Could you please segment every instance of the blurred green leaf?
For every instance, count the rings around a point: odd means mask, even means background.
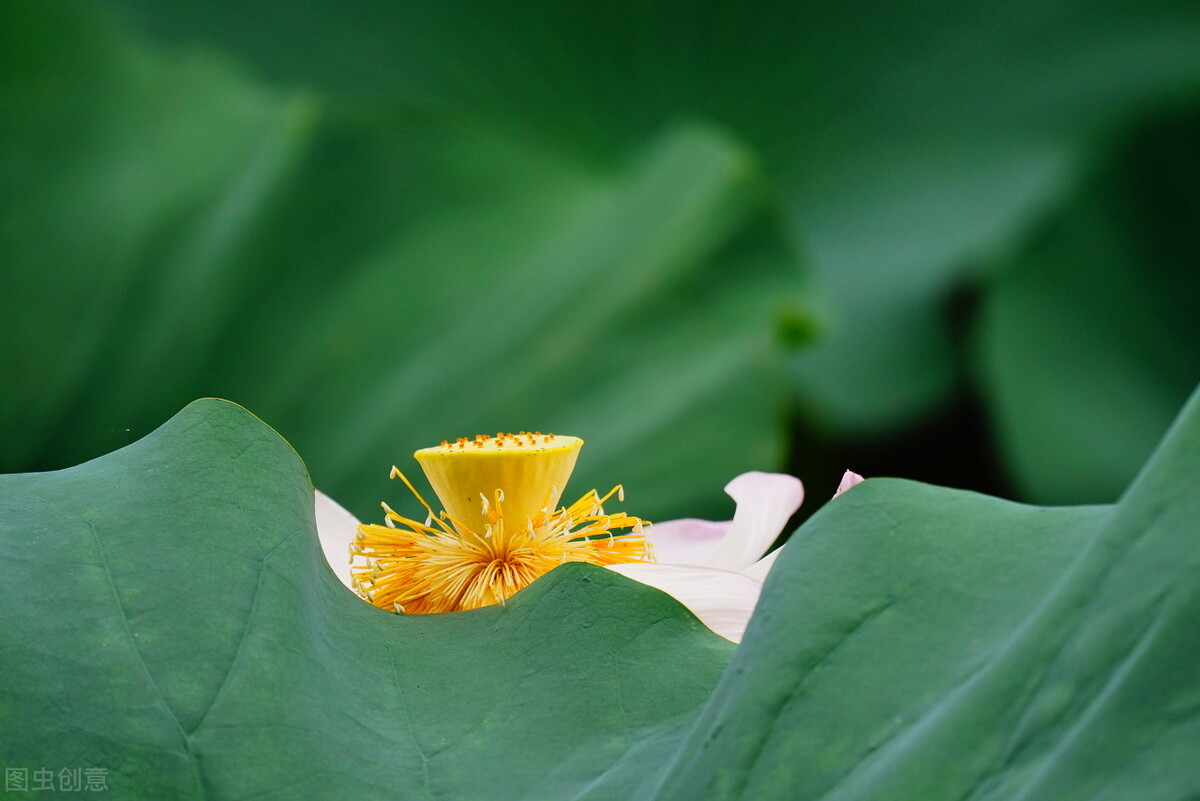
[[[868,10],[771,6],[699,10],[683,3],[596,6],[351,4],[179,3],[42,4],[24,0],[3,4],[0,176],[12,199],[0,217],[0,255],[9,287],[2,304],[0,421],[11,433],[0,453],[5,469],[55,468],[127,443],[194,396],[223,395],[251,404],[309,453],[318,482],[365,516],[387,489],[385,468],[419,445],[479,429],[568,427],[600,444],[580,483],[627,483],[643,515],[714,514],[711,490],[742,469],[780,464],[780,377],[791,382],[805,424],[863,438],[928,411],[956,382],[962,358],[942,312],[954,287],[981,281],[979,256],[1020,247],[1115,127],[1166,100],[1189,102],[1199,83],[1200,12],[1189,2],[985,5],[873,3]],[[1073,479],[1076,490],[1044,498],[1112,498],[1195,377],[1146,394],[1145,432]],[[113,22],[115,7],[188,44],[162,53]],[[641,458],[617,470],[611,456],[635,446]],[[247,66],[277,80],[272,88],[246,77]],[[773,350],[794,352],[782,377]],[[799,250],[816,255],[801,276]]]
[[[1024,497],[1047,504],[1113,501],[1136,472],[1200,377],[1200,296],[1196,290],[1196,222],[1200,217],[1200,126],[1195,117],[1174,119],[1145,131],[1114,166],[1103,170],[1045,229],[1032,246],[999,268],[1003,274],[986,297],[980,327],[982,379],[1010,469]]]
[[[7,297],[3,324],[15,343],[4,368],[6,383],[23,389],[0,399],[0,418],[17,434],[4,450],[8,470],[58,466],[126,443],[192,397],[220,394],[252,405],[305,450],[319,484],[366,518],[390,492],[386,471],[418,447],[481,430],[567,430],[596,442],[577,481],[605,487],[624,482],[640,515],[713,512],[720,486],[739,471],[778,465],[783,451],[775,321],[813,319],[802,296],[798,258],[781,231],[754,160],[736,140],[714,127],[681,121],[620,162],[602,163],[539,148],[475,121],[402,103],[354,103],[262,90],[209,56],[172,57],[151,52],[96,19],[19,3],[6,6],[11,38],[80,39],[78,45],[25,49],[0,91],[10,109],[0,179],[31,199],[5,221],[0,252],[20,291]],[[82,143],[64,133],[70,123],[46,111],[48,102],[85,117]],[[111,93],[122,101],[89,108],[89,98]],[[95,62],[80,70],[80,49]]]
[[[681,0],[606,0],[563,4],[531,0],[493,4],[466,0],[425,4],[364,0],[301,0],[284,6],[265,0],[217,0],[202,4],[111,0],[169,40],[227,48],[282,84],[320,87],[340,95],[396,98],[486,121],[533,145],[615,162],[638,150],[682,117],[706,120],[729,132],[757,156],[778,197],[788,236],[807,250],[826,303],[822,342],[798,354],[791,368],[795,387],[809,418],[838,431],[863,434],[893,427],[927,411],[947,395],[957,376],[944,304],[954,286],[973,279],[966,260],[1022,237],[1046,207],[1072,191],[1096,141],[1143,109],[1200,91],[1200,6],[1190,0],[961,2],[884,0],[862,4],[698,3]]]
[[[227,66],[203,55],[167,60],[133,47],[106,22],[60,5],[17,2],[0,5],[0,182],[6,189],[0,223],[0,254],[6,291],[0,294],[0,376],[6,391],[0,397],[0,423],[6,433],[0,463],[7,470],[34,466],[46,447],[58,447],[76,461],[135,438],[112,431],[133,425],[129,416],[104,420],[98,428],[71,431],[69,422],[88,408],[121,371],[139,366],[157,372],[172,357],[195,367],[169,328],[172,321],[193,331],[225,322],[215,301],[237,294],[240,274],[230,263],[228,251],[254,217],[255,207],[279,180],[306,124],[302,108],[236,80]],[[155,413],[159,419],[195,396],[188,395]],[[142,396],[125,396],[131,408],[146,401]],[[161,384],[165,376],[153,371],[144,380]]]
[[[107,768],[114,793],[177,798],[418,798],[434,793],[446,799],[993,799],[1172,801],[1200,791],[1191,759],[1200,744],[1196,691],[1200,495],[1200,393],[1149,464],[1116,507],[1030,508],[978,495],[899,481],[873,480],[832,503],[797,532],[776,564],[743,644],[735,652],[663,594],[588,565],[560,567],[503,606],[447,615],[393,616],[356,599],[332,576],[314,532],[311,485],[299,460],[279,437],[233,403],[199,401],[135,445],[73,469],[0,478],[0,646],[7,667],[0,703],[0,756],[6,765],[86,765]]]

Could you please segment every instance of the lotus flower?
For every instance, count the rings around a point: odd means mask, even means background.
[[[724,522],[684,519],[663,522],[647,528],[646,536],[653,548],[657,561],[611,565],[607,568],[668,593],[687,606],[708,628],[732,641],[739,642],[761,593],[763,582],[779,550],[763,556],[804,499],[801,481],[788,475],[749,471],[731,480],[725,489],[737,504],[733,520]],[[347,555],[361,523],[350,513],[318,490],[315,497],[316,522],[324,553],[336,575],[347,587],[354,587]],[[861,476],[847,470],[834,497],[864,480]]]

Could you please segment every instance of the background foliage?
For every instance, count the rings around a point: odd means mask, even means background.
[[[418,446],[482,429],[566,429],[590,439],[578,485],[628,484],[632,505],[648,517],[721,514],[719,486],[743,468],[789,467],[821,496],[845,465],[1048,502],[1110,502],[1141,464],[1200,375],[1195,221],[1200,210],[1200,8],[1189,2],[870,3],[863,5],[604,3],[151,2],[67,3],[14,0],[0,8],[0,267],[4,274],[0,470],[62,468],[136,439],[196,396],[227,396],[256,410],[303,453],[317,483],[363,516],[391,493],[385,470]]]

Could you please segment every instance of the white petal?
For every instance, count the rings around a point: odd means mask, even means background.
[[[865,480],[862,476],[849,470],[846,470],[840,483],[834,494],[834,498]]]
[[[732,521],[717,522],[695,519],[679,519],[654,524],[646,529],[647,538],[653,548],[655,560],[661,563],[692,565],[703,565],[729,530]]]
[[[740,573],[705,567],[651,563],[630,563],[609,566],[609,569],[670,594],[682,603],[714,632],[734,642],[740,641],[761,592],[762,583]]]
[[[774,562],[780,554],[784,547],[783,545],[750,566],[740,571],[744,575],[760,581],[764,582],[772,567]]]
[[[742,570],[751,566],[761,557],[779,535],[787,521],[802,503],[804,493],[801,482],[795,477],[783,474],[750,472],[737,476],[724,489],[738,503],[735,515],[726,536],[714,550],[705,563],[709,567],[731,570]]]
[[[315,490],[315,514],[318,534],[325,557],[337,576],[347,587],[351,587],[351,580],[349,560],[350,556],[349,547],[354,540],[359,522],[353,515],[320,491]]]

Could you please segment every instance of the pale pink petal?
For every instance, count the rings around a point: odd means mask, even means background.
[[[762,588],[762,583],[740,573],[705,567],[651,563],[629,563],[610,566],[609,569],[635,580],[666,592],[681,602],[702,622],[714,632],[734,642],[739,642],[756,605]]]
[[[680,519],[656,523],[645,529],[646,535],[653,548],[655,560],[661,563],[696,565],[704,564],[732,525],[730,521],[717,522],[695,519]]]
[[[743,574],[764,582],[774,562],[782,550],[782,546],[740,572]],[[847,469],[840,484],[833,497],[836,497],[850,488],[864,481],[863,477]]]
[[[351,586],[349,546],[354,540],[359,522],[353,515],[320,491],[315,490],[315,514],[319,539],[326,559],[337,576],[347,587]]]
[[[849,470],[846,470],[840,483],[834,494],[835,498],[849,489],[854,486],[861,483],[865,480],[862,476]]]
[[[737,503],[735,515],[726,536],[714,550],[705,562],[706,566],[728,570],[743,570],[758,561],[778,536],[789,519],[803,501],[803,488],[800,480],[789,475],[759,472],[749,472],[738,476],[728,483],[725,490]]]

